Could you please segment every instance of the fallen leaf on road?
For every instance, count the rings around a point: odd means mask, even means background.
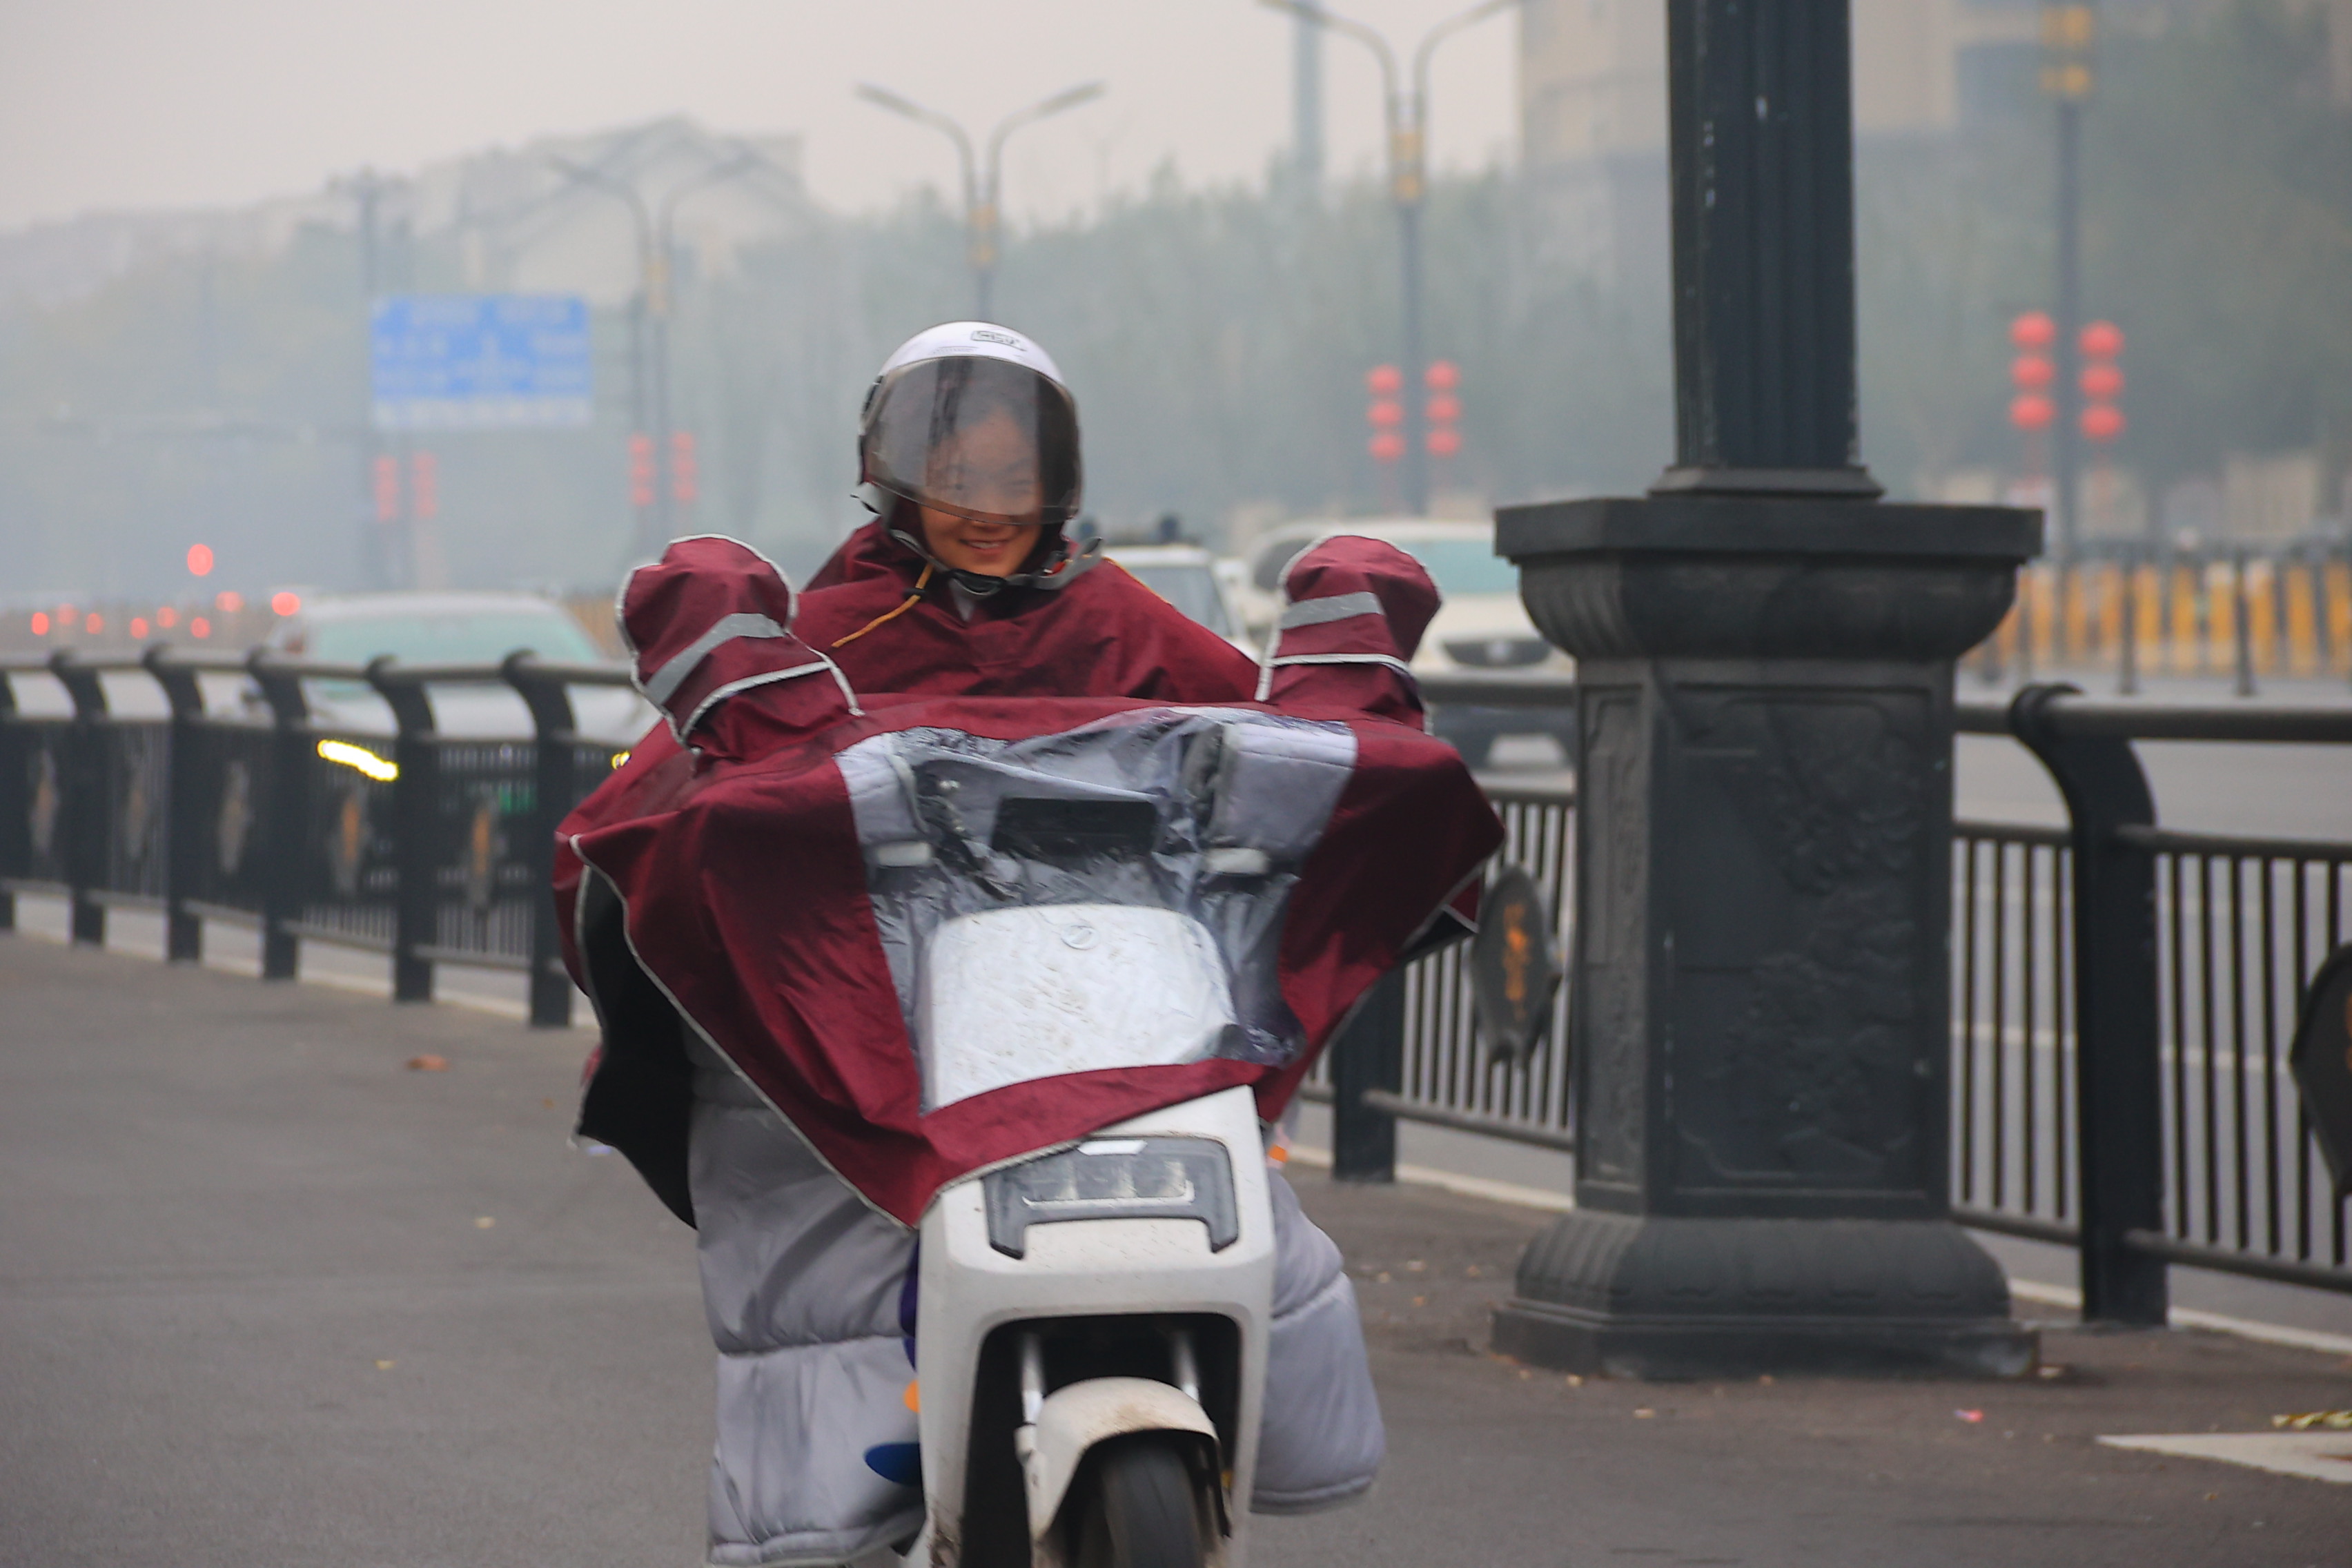
[[[390,1359],[378,1359],[373,1362],[375,1369],[381,1372],[393,1370],[396,1364],[396,1361]]]
[[[1654,1418],[1656,1413],[1654,1409],[1648,1407],[1638,1407],[1632,1412],[1635,1418]]]
[[[409,1058],[405,1064],[406,1070],[440,1072],[448,1070],[449,1064],[446,1058],[432,1054],[426,1054]]]
[[[556,1102],[552,1097],[543,1098],[542,1110],[555,1110]]]
[[[2272,1419],[2273,1427],[2298,1430],[2320,1429],[2352,1430],[2352,1410],[2331,1410],[2273,1415]]]
[[[477,1228],[486,1230],[493,1227],[496,1222],[493,1216],[477,1216],[474,1222]]]
[[[1980,1423],[1984,1417],[1984,1412],[1980,1409],[1956,1409],[1953,1413],[1958,1419],[1970,1424]]]

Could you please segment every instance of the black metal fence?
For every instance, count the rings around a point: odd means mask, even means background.
[[[1961,821],[1953,836],[1951,1198],[1965,1223],[2080,1248],[2088,1315],[2126,1321],[2163,1321],[2166,1265],[2179,1262],[2352,1292],[2351,1199],[2336,1196],[2284,1060],[2301,996],[2322,960],[2352,935],[2352,844],[2180,833],[2160,827],[2133,741],[2345,744],[2352,764],[2352,709],[2293,710],[2099,700],[2043,685],[2008,703],[1961,703],[1962,732],[2017,738],[2043,761],[2067,803],[2067,829]],[[1572,995],[1559,998],[1551,1047],[1519,1065],[1493,1060],[1475,1041],[1458,950],[1408,969],[1402,1014],[1368,1008],[1348,1047],[1371,1067],[1360,1086],[1318,1079],[1318,1097],[1335,1101],[1335,1169],[1378,1180],[1392,1164],[1394,1119],[1573,1151],[1572,1082],[1559,1046]],[[1503,856],[1529,867],[1565,922],[1572,868],[1572,793],[1495,789],[1508,835]],[[1484,706],[1558,706],[1572,693],[1557,679],[1433,678],[1429,695]]]
[[[1962,731],[2018,738],[2047,765],[2069,807],[2068,829],[1960,822],[1954,836],[1952,1197],[1968,1224],[2078,1247],[2091,1316],[2161,1321],[2167,1264],[2182,1262],[2352,1291],[2347,1205],[2328,1180],[2284,1058],[2304,987],[2326,954],[2352,935],[2352,845],[2192,834],[2160,828],[2134,740],[2352,743],[2352,710],[2170,706],[2085,699],[2063,687],[2032,687],[2009,704],[1961,703]],[[205,920],[257,927],[265,977],[291,978],[306,937],[387,952],[397,1000],[429,999],[436,963],[488,964],[528,974],[534,1024],[567,1023],[572,997],[546,894],[555,824],[616,762],[616,753],[575,733],[570,689],[627,684],[618,668],[547,665],[520,654],[494,667],[358,667],[151,651],[140,660],[0,662],[0,926],[13,924],[16,891],[65,896],[76,941],[102,942],[110,907],[160,910],[172,958],[199,957]],[[1399,1119],[1572,1152],[1574,1111],[1564,989],[1547,1047],[1516,1063],[1496,1060],[1476,1037],[1464,951],[1456,947],[1412,966],[1374,998],[1309,1091],[1336,1103],[1335,1163],[1343,1174],[1379,1177],[1391,1169]],[[1574,868],[1572,790],[1496,786],[1508,859],[1530,869],[1565,931]],[[428,689],[496,684],[518,692],[533,718],[529,738],[438,734]],[[1559,706],[1572,689],[1542,677],[1432,679],[1433,697],[1486,706]],[[314,715],[304,691],[325,682],[376,692],[393,712],[393,735],[354,734]],[[108,683],[140,680],[161,687],[169,719],[130,718],[110,710]],[[54,678],[70,699],[69,713],[20,711],[16,688],[27,674]],[[245,687],[249,701],[206,704],[205,679]]]
[[[2043,762],[2067,805],[2071,826],[2063,833],[1961,822],[1955,842],[1955,1205],[1969,1223],[2080,1248],[2086,1314],[2128,1321],[2162,1321],[2167,1263],[2180,1262],[2352,1292],[2347,1199],[2336,1194],[2286,1063],[2303,994],[2323,959],[2352,934],[2352,844],[2180,832],[2161,827],[2134,741],[2352,744],[2352,710],[2285,710],[2099,700],[2048,685],[2025,689],[2011,704],[1962,704],[1963,732],[2015,736]]]
[[[547,896],[554,825],[615,763],[614,749],[576,734],[569,690],[577,686],[626,687],[627,672],[614,667],[550,665],[520,653],[493,666],[340,666],[254,656],[243,658],[154,648],[140,658],[0,662],[0,927],[13,925],[15,894],[38,890],[66,897],[74,941],[102,942],[110,907],[161,910],[172,959],[198,958],[205,920],[257,928],[264,978],[292,978],[306,937],[388,953],[397,1001],[430,999],[436,963],[511,969],[529,974],[532,1022],[555,1026],[570,1021],[572,995]],[[436,733],[429,689],[461,686],[511,688],[531,713],[531,736],[489,739]],[[341,691],[377,694],[394,717],[393,735],[357,733],[313,711],[310,693]],[[168,705],[168,719],[126,717],[112,711],[107,687],[125,680],[152,680]],[[34,716],[17,700],[25,677],[47,675],[65,688],[70,713]],[[243,700],[206,702],[206,680],[232,687]]]

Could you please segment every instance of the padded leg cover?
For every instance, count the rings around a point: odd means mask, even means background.
[[[913,1374],[898,1319],[900,1293],[913,1251],[910,1233],[873,1211],[810,1152],[799,1137],[706,1050],[698,1051],[690,1168],[706,1310],[718,1352],[718,1434],[710,1480],[709,1562],[731,1567],[844,1563],[917,1531],[923,1518],[916,1463],[917,1417],[905,1398]]]
[[[1279,1173],[1269,1173],[1276,1226],[1276,1268],[1267,1379],[1251,1510],[1258,1513],[1307,1513],[1353,1500],[1368,1493],[1385,1454],[1384,1430],[1370,1375],[1356,1299],[1337,1246],[1304,1215],[1291,1188]]]

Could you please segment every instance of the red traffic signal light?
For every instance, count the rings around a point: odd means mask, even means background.
[[[1403,374],[1396,365],[1383,364],[1376,367],[1366,375],[1367,389],[1373,396],[1382,398],[1392,397],[1403,389]]]
[[[653,506],[655,499],[655,477],[654,445],[649,436],[639,433],[630,436],[628,445],[628,468],[631,504],[638,509]]]
[[[192,574],[200,577],[208,575],[214,568],[215,562],[214,553],[210,547],[201,542],[191,546],[186,554],[186,567]]]
[[[2093,442],[2103,443],[2114,440],[2123,433],[2126,426],[2126,417],[2122,411],[2108,404],[2095,404],[2083,409],[2079,417],[2079,426],[2083,435]]]
[[[2037,393],[2026,393],[2013,398],[2010,406],[2009,416],[2012,425],[2021,430],[2033,431],[2047,428],[2055,419],[2055,406],[2050,398]]]
[[[1386,464],[1399,460],[1404,454],[1406,444],[1402,436],[1392,430],[1384,430],[1371,437],[1368,445],[1369,453],[1376,462]]]
[[[1448,360],[1438,360],[1428,364],[1424,372],[1425,384],[1431,391],[1444,393],[1455,389],[1460,384],[1460,373],[1457,365]]]
[[[2090,323],[2081,330],[2078,339],[2079,347],[2084,356],[2093,360],[2112,359],[2119,356],[2125,346],[2124,333],[2112,322],[2100,321]]]
[[[399,520],[401,509],[401,477],[398,458],[388,454],[377,456],[373,464],[373,489],[376,521],[389,524]]]
[[[2011,367],[2012,384],[2021,391],[2039,391],[2052,384],[2055,376],[2054,366],[2050,360],[2039,354],[2028,353],[2015,357]]]
[[[413,516],[419,520],[430,520],[438,515],[437,459],[433,452],[419,450],[413,455],[411,464],[411,508]]]
[[[2039,310],[2023,312],[2012,321],[2010,330],[2011,342],[2020,350],[2032,351],[2047,348],[2056,342],[2056,322],[2047,314]]]

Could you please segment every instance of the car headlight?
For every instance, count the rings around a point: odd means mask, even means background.
[[[1025,1257],[1027,1227],[1035,1225],[1090,1219],[1188,1218],[1203,1222],[1212,1251],[1222,1250],[1238,1238],[1238,1220],[1230,1161],[1223,1144],[1213,1139],[1184,1137],[1092,1139],[1071,1149],[990,1173],[983,1180],[990,1241],[994,1249],[1013,1258]]]

